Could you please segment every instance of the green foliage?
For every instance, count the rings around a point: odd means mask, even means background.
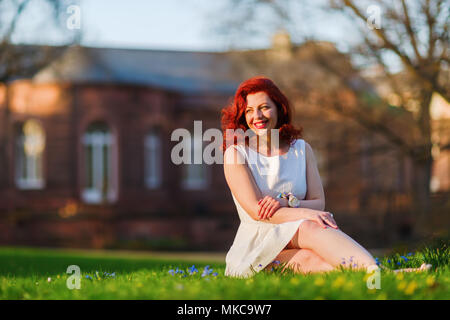
[[[22,248],[0,248],[0,299],[241,299],[428,299],[449,299],[449,252],[447,244],[442,245],[426,247],[415,253],[394,254],[377,260],[387,268],[381,271],[381,289],[368,289],[367,282],[370,275],[364,271],[341,268],[331,272],[305,275],[294,274],[291,270],[283,271],[283,265],[275,263],[273,269],[257,273],[252,278],[242,279],[224,277],[225,263],[204,262],[154,258],[135,254],[111,253],[82,253]],[[68,265],[78,265],[81,270],[81,288],[70,290],[65,286],[69,276],[66,272]],[[431,271],[416,273],[394,273],[389,270],[394,269],[420,266],[424,262],[434,264]]]

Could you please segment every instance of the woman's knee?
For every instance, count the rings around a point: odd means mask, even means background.
[[[297,244],[298,242],[300,248],[308,248],[307,243],[309,239],[313,239],[317,234],[320,231],[324,229],[316,222],[311,220],[307,220],[303,222],[302,222],[299,227],[296,234],[297,236]]]
[[[292,269],[303,272],[307,272],[311,270],[315,270],[318,268],[323,268],[325,261],[312,250],[304,248],[306,249],[300,249],[292,258],[289,262],[289,265]]]
[[[300,263],[309,263],[314,261],[318,258],[317,256],[312,250],[308,249],[304,248],[306,249],[301,249],[294,255],[292,260],[293,260]]]
[[[289,243],[286,245],[284,249],[301,249],[305,248],[301,243],[304,238],[308,237],[313,234],[314,234],[319,230],[322,228],[315,222],[311,220],[306,220],[301,223],[296,232]]]
[[[316,222],[312,220],[307,220],[303,222],[302,222],[299,227],[297,232],[300,234],[307,235],[308,235],[322,229],[322,227]]]

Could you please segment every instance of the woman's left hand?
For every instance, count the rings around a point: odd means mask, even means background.
[[[281,199],[276,199],[269,196],[265,196],[263,199],[259,200],[258,205],[258,218],[261,220],[269,219],[279,208],[284,207],[288,207],[288,200],[283,198]]]

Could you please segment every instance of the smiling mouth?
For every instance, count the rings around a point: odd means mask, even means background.
[[[266,127],[268,121],[266,120],[267,121],[263,121],[255,122],[254,124],[255,128],[260,129],[262,129]]]

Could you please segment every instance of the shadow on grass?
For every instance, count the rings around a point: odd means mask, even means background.
[[[92,273],[99,271],[123,273],[127,273],[144,269],[158,272],[174,266],[179,266],[181,265],[190,266],[193,261],[186,259],[170,259],[146,257],[137,257],[132,255],[129,257],[123,255],[115,257],[110,255],[65,252],[61,251],[55,252],[51,250],[34,248],[8,248],[0,248],[0,276],[8,276],[23,277],[48,275],[65,273],[69,265],[76,265],[80,267],[82,273]],[[221,266],[217,263],[204,261],[205,264]]]

